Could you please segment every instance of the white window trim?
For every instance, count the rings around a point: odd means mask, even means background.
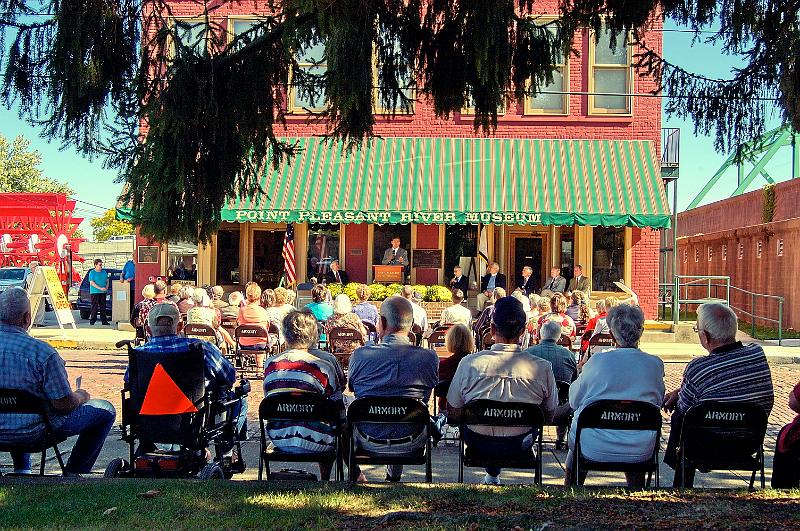
[[[530,116],[568,116],[570,113],[569,103],[570,104],[569,94],[570,86],[570,63],[568,53],[563,58],[563,62],[558,64],[553,65],[562,72],[563,83],[562,90],[565,94],[562,94],[562,111],[558,112],[533,107],[531,104],[534,98],[530,96],[526,95],[523,103],[523,115]],[[553,15],[545,15],[545,16],[536,17],[537,24],[539,21],[543,25],[559,19]]]

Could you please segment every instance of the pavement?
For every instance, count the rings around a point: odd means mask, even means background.
[[[67,364],[67,369],[71,382],[80,376],[84,388],[95,398],[103,398],[112,402],[120,410],[120,389],[127,362],[126,352],[119,350],[70,350],[59,351]],[[800,364],[775,364],[771,366],[776,400],[770,418],[765,444],[767,486],[769,484],[775,439],[780,428],[794,418],[794,413],[788,408],[787,398],[792,388],[800,379]],[[244,457],[249,466],[245,473],[235,476],[236,480],[257,480],[258,466],[259,431],[257,417],[257,405],[263,396],[260,385],[254,381],[253,391],[249,398],[249,412],[248,419],[250,439],[244,443]],[[443,441],[433,451],[433,480],[437,483],[456,483],[458,476],[458,445],[454,442]],[[547,427],[544,439],[544,484],[549,485],[563,485],[563,468],[566,452],[554,450],[555,428]],[[697,475],[696,486],[710,488],[746,488],[750,477],[744,472],[720,471]],[[117,457],[125,457],[128,453],[127,445],[121,441],[119,428],[115,426],[108,438],[92,474],[100,476],[108,462]],[[609,472],[591,472],[587,481],[587,486],[624,486],[624,474]],[[685,364],[681,362],[666,362],[665,367],[665,384],[668,391],[679,387]],[[533,477],[530,471],[504,470],[500,477],[503,484],[532,484]],[[424,483],[424,466],[409,466],[404,473],[403,481]],[[305,470],[317,473],[316,466],[299,463],[275,463],[272,470],[287,468]],[[382,482],[386,473],[379,467],[364,467],[366,477],[373,482]],[[465,478],[466,483],[480,483],[484,474],[482,469],[466,469]],[[662,463],[660,469],[661,485],[670,487],[674,472]],[[661,440],[662,455],[669,433],[669,416],[665,414]],[[0,454],[0,472],[8,471],[10,464],[6,454]],[[60,448],[67,451],[74,443],[74,439],[61,444]],[[56,472],[55,464],[51,458],[48,462],[48,471]]]

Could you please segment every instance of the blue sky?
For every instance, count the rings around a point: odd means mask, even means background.
[[[68,183],[75,191],[76,197],[81,200],[76,215],[90,219],[101,214],[101,208],[113,208],[122,186],[114,182],[116,175],[114,171],[104,169],[100,160],[89,161],[72,150],[60,150],[58,144],[49,143],[39,137],[38,130],[19,119],[14,111],[0,108],[0,133],[9,138],[22,134],[32,142],[32,147],[42,154],[42,169],[45,175],[56,180]],[[681,127],[681,174],[679,188],[679,209],[684,209],[725,159],[727,155],[718,153],[714,150],[712,137],[695,137],[692,124],[686,121],[670,119],[664,117],[663,127]],[[693,34],[674,31],[665,31],[664,36],[666,58],[690,71],[699,72],[707,76],[729,77],[730,68],[740,64],[739,59],[724,56],[717,48],[703,42],[692,43]],[[783,180],[791,170],[789,149],[783,149],[766,168],[775,180]],[[706,197],[705,203],[729,196],[734,188],[735,170],[731,169],[724,180]],[[776,113],[772,121],[772,127],[780,124],[780,118]],[[680,29],[674,24],[667,22],[666,30]],[[764,181],[754,181],[751,190],[761,186]],[[92,234],[86,222],[83,226],[86,235]]]

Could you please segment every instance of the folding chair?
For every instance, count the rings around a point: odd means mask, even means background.
[[[184,326],[183,333],[184,337],[193,337],[211,342],[216,345],[217,343],[217,337],[216,332],[212,326],[201,324],[188,324]]]
[[[360,331],[349,327],[335,327],[329,330],[327,337],[329,352],[335,356],[340,363],[342,367],[348,367],[350,357],[354,349],[349,351],[344,351],[338,348],[342,341],[350,342],[354,341],[359,343],[359,346],[363,346],[365,342],[363,337]]]
[[[534,483],[540,485],[542,481],[542,435],[544,423],[544,416],[539,406],[534,404],[517,402],[504,402],[485,399],[478,399],[468,403],[463,407],[459,428],[460,449],[459,454],[459,483],[463,483],[464,467],[491,467],[534,470]],[[479,455],[464,442],[465,431],[473,426],[502,427],[523,427],[535,432],[534,445],[528,453],[520,450],[518,454],[491,455]]]
[[[556,380],[556,384],[558,393],[558,404],[561,406],[569,402],[569,396],[570,382],[560,380]],[[558,428],[569,428],[572,422],[573,414],[571,414],[565,419],[559,423],[554,422],[550,425],[556,426]]]
[[[270,339],[270,354],[273,355],[278,354],[286,350],[285,344],[281,344],[280,339],[280,332],[277,325],[270,321],[268,331],[268,336]]]
[[[263,378],[263,360],[269,353],[269,345],[267,349],[256,350],[242,349],[240,341],[243,338],[250,338],[263,339],[265,343],[269,341],[268,331],[264,328],[258,325],[239,325],[234,332],[234,338],[236,342],[235,365],[242,373],[255,378]],[[259,356],[261,356],[261,363],[259,368]]]
[[[439,347],[443,347],[445,343],[445,338],[449,327],[447,328],[437,327],[427,339],[429,348],[432,349]]]
[[[416,339],[415,343],[413,344],[416,346],[421,346],[422,339],[424,331],[422,330],[420,326],[415,323],[412,326],[411,332],[415,335]]]
[[[602,333],[592,336],[589,342],[589,350],[590,356],[594,354],[594,350],[598,347],[614,347],[616,344],[613,338],[610,334]]]
[[[354,472],[357,464],[387,465],[425,465],[426,482],[432,483],[430,418],[427,406],[414,398],[406,397],[366,397],[357,399],[350,404],[347,413],[350,446],[349,450],[349,470],[350,480],[354,482],[357,479]],[[389,454],[373,451],[368,451],[359,447],[355,437],[355,432],[361,425],[397,425],[416,426],[415,434],[424,433],[426,442],[423,447],[400,454]],[[363,433],[361,436],[377,443],[399,444],[406,441],[410,442],[415,436],[403,437],[399,440],[388,441],[372,438]]]
[[[62,456],[58,447],[58,443],[63,442],[66,438],[56,438],[53,434],[53,430],[46,406],[41,399],[26,391],[15,389],[0,389],[0,415],[35,415],[40,417],[44,429],[38,439],[24,444],[16,442],[0,441],[0,452],[41,453],[41,461],[39,469],[39,476],[45,476],[46,453],[48,449],[52,448],[63,475],[64,467]]]
[[[586,470],[629,472],[647,472],[647,487],[651,484],[653,472],[655,475],[655,487],[659,488],[659,464],[658,459],[662,419],[659,407],[650,403],[639,401],[611,400],[598,400],[585,407],[578,416],[575,439],[575,466],[572,484],[578,485],[581,471]],[[586,429],[620,430],[627,431],[653,431],[655,441],[652,455],[644,461],[635,463],[619,462],[602,462],[590,460],[583,455],[581,445],[582,432]]]
[[[490,348],[495,342],[495,340],[490,330],[488,330],[482,335],[481,342],[482,348],[485,350]]]
[[[572,340],[569,336],[565,334],[561,334],[559,338],[556,343],[557,344],[566,348],[570,350],[572,350]]]
[[[261,434],[261,446],[258,479],[262,481],[264,471],[268,481],[270,474],[270,462],[318,462],[336,465],[335,480],[344,480],[344,474],[342,452],[342,430],[340,410],[340,404],[320,394],[296,391],[280,393],[264,398],[259,407],[259,419]],[[282,430],[290,422],[315,423],[326,424],[332,428],[335,434],[335,448],[328,452],[318,452],[288,453],[274,447],[268,449],[267,444],[270,425],[275,422]]]
[[[704,401],[690,408],[686,413],[682,422],[678,452],[678,464],[684,472],[687,465],[703,472],[715,470],[735,470],[752,471],[749,487],[753,491],[756,473],[760,471],[761,489],[765,488],[764,456],[763,443],[768,421],[767,415],[763,408],[756,404],[745,402],[730,402]],[[681,489],[685,484],[685,471],[681,476]]]
[[[378,335],[377,330],[375,325],[370,322],[366,321],[362,321],[363,325],[367,331],[367,339],[376,343],[378,342]]]

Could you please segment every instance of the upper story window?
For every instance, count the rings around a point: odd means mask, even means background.
[[[172,21],[174,30],[173,39],[170,52],[172,57],[176,56],[183,47],[201,55],[207,54],[209,50],[209,40],[207,37],[207,27],[205,18],[173,18]],[[181,46],[176,45],[180,43]]]
[[[612,32],[604,29],[595,44],[595,34],[590,35],[589,93],[602,95],[589,95],[589,114],[618,115],[632,115],[632,97],[628,95],[633,92],[632,48],[629,42],[630,34],[616,34],[616,39],[612,38]],[[617,46],[611,46],[614,41]]]
[[[722,244],[721,253],[721,257],[723,261],[726,261],[727,259],[727,248],[728,248],[727,244]]]
[[[289,97],[289,112],[295,113],[312,112],[320,112],[325,110],[327,106],[324,87],[315,95],[309,94],[290,80]],[[307,74],[312,74],[318,76],[325,74],[327,67],[325,56],[325,43],[316,40],[297,53],[297,69]],[[293,74],[293,78],[297,77],[297,70]]]
[[[560,52],[556,63],[553,64],[553,82],[540,87],[540,93],[535,96],[526,96],[524,106],[524,114],[529,115],[568,115],[569,89],[569,76],[567,60],[564,54]],[[552,24],[545,26],[553,21],[552,17],[537,18],[537,24],[544,27],[553,34],[558,29]]]
[[[229,17],[228,22],[228,41],[230,45],[237,37],[241,37],[235,44],[237,49],[250,43],[263,33],[263,28],[253,29],[258,26],[260,19],[253,17]]]
[[[396,104],[390,99],[388,101],[383,97],[392,98],[391,94],[381,94],[381,83],[386,83],[381,73],[386,63],[383,62],[377,47],[385,43],[376,43],[373,79],[374,81],[374,106],[376,114],[389,114],[394,107],[396,113],[411,114],[415,111],[413,102],[406,108],[404,108],[402,98],[398,97]],[[411,100],[415,100],[416,90],[415,81],[413,77],[411,68],[407,66],[404,69],[402,63],[403,59],[400,52],[400,47],[397,39],[393,39],[391,44],[393,59],[396,63],[395,71],[399,74],[397,78],[397,83],[404,97]]]

